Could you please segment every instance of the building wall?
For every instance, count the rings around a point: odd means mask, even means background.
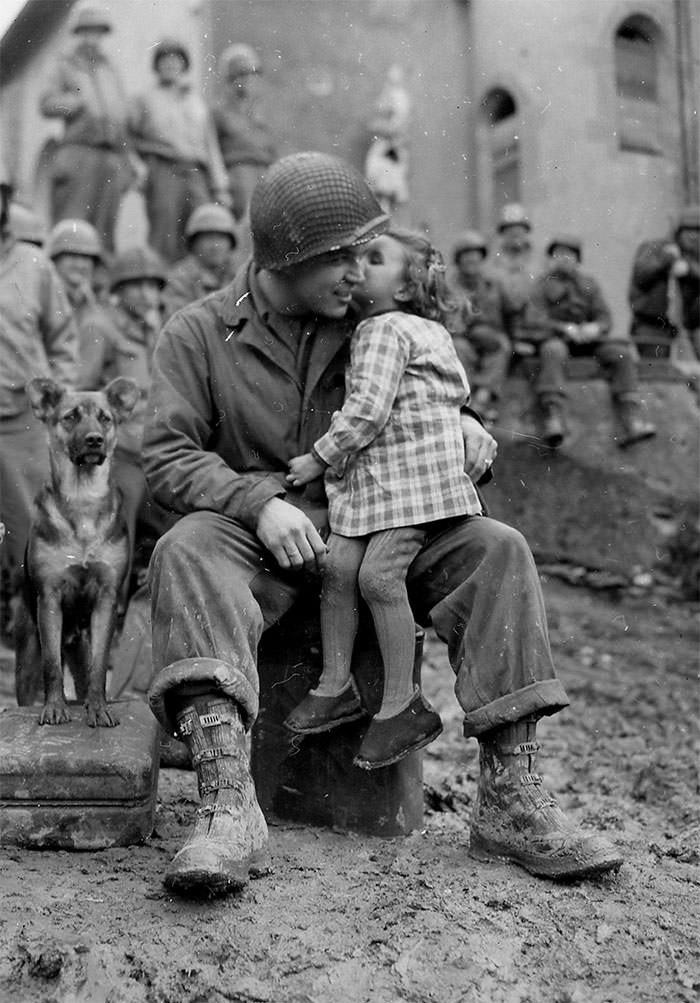
[[[194,82],[216,101],[218,60],[226,44],[247,41],[260,51],[265,67],[262,99],[282,153],[313,148],[336,152],[362,167],[369,139],[368,122],[390,66],[401,66],[414,108],[409,138],[411,202],[401,221],[427,228],[446,251],[459,230],[476,225],[490,235],[495,215],[485,194],[489,160],[481,102],[492,87],[508,88],[517,101],[523,199],[535,222],[535,241],[540,250],[554,230],[578,231],[585,243],[585,264],[601,279],[621,331],[627,326],[626,283],[634,247],[645,236],[667,233],[683,199],[675,16],[681,6],[690,20],[689,54],[697,51],[699,10],[694,0],[255,0],[110,0],[104,4],[115,24],[106,46],[120,66],[130,94],[151,83],[150,50],[162,35],[176,35],[191,43]],[[663,151],[658,156],[619,149],[613,39],[618,23],[634,12],[649,16],[659,27]],[[71,39],[66,18],[46,43],[36,46],[23,69],[2,86],[1,116],[20,192],[45,204],[45,186],[41,174],[33,192],[38,153],[61,124],[43,119],[38,112],[39,95],[59,52]],[[146,234],[139,196],[128,196],[117,235],[120,245]],[[687,75],[694,64],[691,58],[680,68]]]
[[[268,118],[280,142],[281,153],[307,149],[335,152],[362,167],[369,140],[368,123],[390,66],[400,66],[414,108],[409,137],[411,204],[406,220],[444,236],[466,220],[468,179],[465,164],[469,110],[466,98],[468,23],[465,0],[265,0],[253,4],[242,0],[211,0],[212,54],[217,57],[229,42],[249,42],[259,51],[264,61]]]
[[[550,235],[559,230],[578,232],[584,240],[585,266],[598,276],[611,303],[619,330],[627,327],[626,285],[634,248],[645,237],[667,234],[683,201],[674,16],[676,4],[670,0],[598,0],[583,2],[548,0],[473,0],[471,7],[471,32],[476,41],[472,95],[477,103],[492,86],[511,87],[519,100],[523,167],[523,200],[533,216],[536,244],[541,250]],[[657,23],[662,34],[659,63],[662,153],[650,154],[620,150],[618,142],[618,101],[615,82],[614,35],[619,24],[631,14],[644,14]],[[489,228],[493,220],[478,217],[479,225]],[[697,35],[697,15],[692,24]]]

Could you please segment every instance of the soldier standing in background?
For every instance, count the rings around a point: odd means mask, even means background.
[[[228,205],[230,201],[227,177],[209,110],[186,75],[190,67],[189,50],[176,39],[163,39],[153,50],[153,69],[157,77],[156,85],[135,100],[129,116],[129,126],[136,148],[147,168],[144,193],[149,224],[149,242],[168,263],[175,263],[187,254],[185,225],[193,210],[202,204],[213,201]]]
[[[631,336],[641,346],[650,345],[650,354],[655,355],[659,346],[668,348],[682,326],[687,332],[696,356],[700,360],[700,273],[699,252],[700,230],[700,205],[688,205],[680,214],[672,239],[645,240],[636,251],[629,287],[629,301],[632,312]]]
[[[9,230],[14,239],[20,242],[29,244],[40,248],[44,246],[46,235],[44,223],[34,210],[20,203],[11,203],[9,211]]]
[[[226,48],[220,59],[220,76],[223,82],[224,100],[212,111],[219,143],[227,172],[231,199],[231,209],[238,223],[246,218],[252,191],[258,179],[264,175],[267,168],[277,157],[276,146],[268,126],[261,114],[258,101],[259,83],[263,70],[260,58],[252,47],[239,42]]]
[[[187,223],[185,233],[188,243],[189,253],[169,271],[163,297],[165,319],[181,307],[195,300],[221,289],[233,279],[238,264],[233,252],[237,245],[237,232],[232,215],[224,206],[213,204],[204,204],[194,211]]]
[[[53,262],[71,304],[79,336],[80,349],[77,388],[84,390],[97,390],[103,385],[103,377],[116,337],[116,331],[110,319],[108,308],[99,302],[94,290],[95,271],[98,265],[103,262],[101,242],[97,230],[84,220],[62,220],[50,232],[47,244],[47,253]]]
[[[130,536],[132,563],[137,542],[137,524],[140,518],[157,537],[159,516],[150,500],[140,458],[146,400],[150,386],[153,351],[162,323],[162,293],[166,279],[166,268],[159,255],[150,248],[137,246],[125,250],[115,258],[111,271],[111,292],[115,302],[110,315],[116,331],[115,343],[103,377],[105,383],[118,375],[134,379],[141,391],[141,399],[127,420],[120,423],[115,458],[115,478],[123,496],[123,510]],[[125,594],[128,589],[130,575],[126,576]]]
[[[52,81],[42,96],[40,105],[43,116],[63,118],[66,128],[51,169],[51,219],[53,224],[65,218],[84,219],[96,227],[108,251],[114,247],[114,229],[122,196],[133,179],[135,166],[130,160],[127,136],[127,98],[119,75],[102,48],[102,40],[112,29],[110,21],[100,10],[85,7],[79,11],[73,27],[78,43],[72,52],[63,58]]]
[[[78,339],[70,305],[54,268],[41,249],[15,240],[8,227],[11,186],[1,163],[0,166],[0,361],[0,520],[7,528],[2,550],[2,563],[7,573],[3,599],[7,600],[16,588],[33,510],[34,499],[46,476],[49,466],[45,429],[34,416],[24,387],[32,377],[50,377],[69,388],[75,385],[78,366]],[[9,603],[3,601],[3,632],[7,629]]]

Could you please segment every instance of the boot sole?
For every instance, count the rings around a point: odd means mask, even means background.
[[[522,867],[535,876],[566,880],[590,877],[619,869],[623,862],[621,857],[612,857],[608,854],[601,854],[586,863],[568,864],[563,860],[544,860],[537,855],[524,852],[515,852],[506,845],[473,832],[470,839],[470,856],[482,862],[504,862],[513,863]]]
[[[368,771],[392,765],[400,761],[412,753],[418,751],[428,745],[442,733],[443,729],[442,723],[429,734],[394,756],[380,761],[371,761],[366,759],[362,759],[357,755],[353,760],[353,765]]]
[[[236,873],[213,873],[204,869],[197,869],[165,876],[163,883],[166,889],[184,897],[197,898],[212,898],[243,890],[249,884],[249,879],[263,876],[271,872],[269,853],[266,847],[254,852],[238,864]]]
[[[345,716],[328,721],[312,727],[299,728],[285,722],[285,726],[292,734],[299,735],[303,735],[318,734],[330,731],[337,727],[360,719],[366,716],[367,713],[362,707],[356,711]]]

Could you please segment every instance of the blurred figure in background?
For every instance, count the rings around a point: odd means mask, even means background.
[[[49,236],[47,244],[47,253],[53,262],[71,304],[78,332],[80,348],[77,388],[83,390],[95,390],[103,385],[103,375],[114,348],[116,332],[107,307],[100,303],[94,291],[95,274],[97,266],[102,263],[102,247],[98,231],[86,221],[65,219],[55,225]]]
[[[182,306],[222,288],[233,279],[237,265],[233,251],[237,245],[237,235],[233,217],[227,208],[217,204],[204,204],[196,209],[187,222],[185,233],[188,243],[189,253],[168,272],[166,286],[163,293],[164,313],[166,319]]]
[[[232,211],[237,222],[247,219],[248,208],[253,188],[277,156],[276,143],[260,109],[260,82],[263,72],[262,62],[257,52],[248,44],[238,43],[227,47],[220,58],[219,71],[223,89],[223,100],[213,111],[214,123],[228,177]]]
[[[119,375],[134,379],[141,390],[141,399],[128,419],[120,424],[115,459],[115,477],[123,495],[123,507],[132,546],[132,565],[137,545],[137,521],[147,523],[153,514],[141,462],[141,444],[146,401],[150,386],[153,350],[162,324],[162,293],[166,280],[165,266],[158,254],[149,247],[132,247],[117,255],[113,263],[111,277],[111,291],[114,302],[111,316],[116,332],[114,346],[103,376],[104,383]],[[128,599],[125,591],[123,603]]]
[[[483,267],[489,252],[485,238],[477,231],[469,230],[458,236],[453,249],[454,272],[451,278],[450,290],[456,309],[448,316],[447,325],[453,338],[458,355],[468,375],[472,391],[470,403],[487,422],[495,422],[498,416],[497,408],[512,355],[511,341],[506,331],[506,300],[503,287],[496,277],[487,273]]]
[[[9,633],[10,599],[17,587],[35,496],[48,474],[49,464],[45,429],[33,415],[25,390],[26,383],[33,377],[47,376],[68,387],[75,387],[78,367],[78,338],[70,305],[54,267],[41,249],[16,240],[9,230],[9,207],[11,192],[9,177],[0,162],[0,361],[0,520],[7,530],[2,550],[2,563],[5,570],[2,592],[2,628],[4,637]]]
[[[638,391],[638,356],[634,346],[627,337],[613,337],[611,311],[596,280],[580,269],[582,246],[577,236],[559,235],[551,239],[547,250],[550,266],[536,281],[519,336],[532,342],[537,350],[539,366],[535,378],[535,390],[544,421],[544,440],[551,448],[561,445],[567,433],[566,411],[566,361],[571,356],[592,356],[596,358],[610,386],[614,408],[623,433],[615,439],[621,449],[656,435],[654,426],[643,419]]]
[[[9,229],[12,236],[16,241],[32,245],[39,248],[43,248],[46,238],[46,229],[42,220],[34,210],[20,203],[12,202],[9,208]]]
[[[228,181],[209,110],[187,76],[190,65],[189,49],[177,39],[164,39],[154,47],[152,66],[157,78],[154,86],[134,101],[129,118],[130,133],[147,170],[144,193],[149,226],[149,243],[169,264],[178,261],[187,254],[186,223],[196,206],[213,201],[229,205]]]
[[[64,135],[51,168],[51,219],[53,224],[65,218],[83,219],[94,225],[107,249],[112,250],[114,242],[114,229],[122,196],[134,178],[134,165],[130,159],[127,135],[127,99],[119,74],[102,48],[104,37],[113,29],[109,19],[101,10],[84,7],[78,11],[72,30],[77,43],[73,51],[62,59],[53,78],[41,98],[40,106],[43,116],[63,118],[65,125]]]
[[[540,270],[535,259],[531,237],[532,224],[524,208],[519,203],[509,203],[503,206],[497,227],[498,242],[489,264],[489,268],[501,284],[505,295],[505,304],[509,320],[509,333],[513,336],[519,322],[524,315],[536,276]]]
[[[671,239],[660,239],[645,241],[638,248],[634,258],[628,296],[632,313],[631,334],[643,354],[655,355],[660,347],[667,354],[671,343],[682,327],[687,331],[696,356],[700,361],[700,276],[699,253],[700,229],[700,205],[687,205],[680,214]]]

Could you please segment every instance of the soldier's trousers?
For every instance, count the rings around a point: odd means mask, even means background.
[[[465,735],[475,735],[526,716],[552,714],[569,703],[553,667],[543,598],[534,559],[521,533],[485,516],[470,516],[432,524],[424,545],[408,571],[407,586],[416,622],[430,624],[445,643],[456,678],[455,691],[465,715]],[[240,524],[213,512],[203,511],[185,516],[157,543],[150,566],[154,676],[150,697],[155,714],[171,730],[165,699],[169,691],[186,682],[207,681],[238,702],[250,726],[258,710],[257,646],[263,631],[292,608],[304,585],[304,573],[283,573],[255,536]]]

